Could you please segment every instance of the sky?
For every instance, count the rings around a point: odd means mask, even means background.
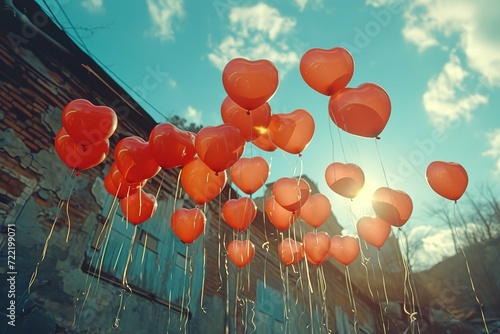
[[[404,191],[413,199],[413,215],[403,228],[415,240],[421,240],[420,260],[429,266],[453,251],[450,231],[427,211],[441,201],[450,206],[454,205],[432,191],[425,178],[425,171],[429,163],[436,160],[457,162],[465,168],[469,176],[468,194],[475,196],[480,186],[487,186],[500,195],[500,45],[500,5],[497,0],[354,0],[350,1],[316,0],[272,1],[234,0],[195,1],[183,0],[152,0],[127,2],[102,0],[39,1],[43,8],[50,9],[70,36],[100,64],[160,123],[175,114],[202,126],[223,124],[219,107],[227,95],[222,84],[222,69],[232,58],[241,57],[251,60],[268,59],[276,65],[280,78],[277,92],[269,101],[273,113],[288,113],[300,108],[309,111],[314,117],[316,126],[313,138],[300,157],[279,150],[269,154],[248,143],[245,148],[245,156],[263,155],[271,164],[270,182],[282,177],[307,175],[331,201],[333,211],[347,234],[355,234],[355,223],[361,216],[374,215],[370,202],[372,191],[385,186]],[[392,114],[379,140],[355,136],[338,129],[328,116],[328,98],[309,87],[300,75],[299,62],[305,52],[313,48],[329,49],[342,46],[352,54],[355,64],[354,75],[347,87],[355,87],[366,82],[373,82],[384,88],[391,99]],[[365,173],[366,183],[359,195],[352,202],[333,192],[325,182],[325,168],[334,161],[358,164]]]

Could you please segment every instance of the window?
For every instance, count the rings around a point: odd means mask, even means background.
[[[171,216],[173,208],[173,198],[163,201],[159,201],[156,214],[149,220],[142,224],[135,226],[126,222],[119,207],[114,215],[106,223],[106,217],[111,208],[113,199],[110,195],[104,206],[103,215],[99,217],[94,233],[90,239],[82,269],[91,274],[95,275],[99,272],[103,280],[123,288],[122,282],[125,273],[127,282],[134,293],[155,301],[183,313],[187,311],[181,309],[183,297],[187,291],[193,279],[199,280],[203,272],[203,257],[191,256],[186,256],[186,245],[179,240],[172,231],[167,217]],[[195,254],[203,251],[203,242],[190,245],[190,254]],[[191,298],[197,298],[196,292],[191,292]],[[133,260],[127,262],[130,252]]]
[[[268,286],[264,287],[263,281],[257,280],[257,300],[255,308],[255,318],[256,332],[269,334],[278,333],[284,333],[284,311],[283,294],[275,290]]]

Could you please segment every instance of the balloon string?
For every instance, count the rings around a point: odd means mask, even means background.
[[[189,254],[189,247],[190,246],[186,245],[186,261],[188,261],[189,257],[189,261],[187,265],[189,265],[189,269],[187,297],[186,312],[186,317],[184,325],[184,332],[187,333],[187,326],[189,318],[190,309],[189,308],[191,301],[191,289],[193,274],[193,267],[192,263],[193,259],[193,256]]]
[[[225,238],[226,236],[224,232],[223,244],[224,242],[224,249],[226,250],[224,260],[224,264],[227,284],[226,285],[226,295],[225,293],[226,298],[225,319],[226,319],[225,326],[225,333],[229,333],[230,332],[229,319],[230,319],[229,312],[230,307],[229,303],[230,293],[229,275],[228,258],[227,251],[225,243]]]
[[[375,139],[375,145],[378,156],[380,162],[384,177],[386,185],[389,189],[389,184],[387,176],[383,162],[381,156],[378,145],[378,141],[379,140]]]
[[[234,307],[234,328],[236,332],[238,332],[237,327],[238,329],[237,322],[238,307],[239,299],[239,294],[241,277],[241,269],[237,271],[236,278],[235,292]]]
[[[221,216],[219,213],[218,218],[218,261],[218,269],[219,285],[217,289],[217,292],[221,290],[223,286],[223,279],[221,271],[222,268],[221,263],[221,250],[222,246],[221,233]],[[218,201],[218,212],[220,213],[222,209],[221,208],[222,204],[220,203],[222,202],[221,198],[221,194],[219,192]]]
[[[387,308],[389,303],[388,298],[386,286],[385,277],[380,258],[380,249],[378,249],[377,252],[377,258],[379,266],[380,272],[381,272],[383,288],[385,300],[386,303],[384,309],[384,314],[387,318]],[[389,331],[389,320],[387,324],[387,328]]]
[[[263,281],[264,289],[266,289],[267,285],[267,262],[268,258],[270,241],[269,241],[267,233],[266,220],[266,215],[265,210],[262,210],[262,218],[263,226],[265,241],[262,247],[266,252],[265,253],[264,266]],[[266,200],[264,196],[262,198],[262,207],[265,207],[265,202]]]
[[[386,318],[385,320],[384,312],[382,308],[382,304],[380,295],[377,283],[377,280],[375,272],[375,267],[373,262],[371,262],[371,267],[373,278],[375,282],[377,289],[376,288],[377,299],[379,307],[381,319],[382,327],[383,325],[383,330],[384,334],[388,333],[387,332],[386,323],[385,324]]]
[[[181,194],[182,188],[180,187],[181,181],[182,169],[180,169],[179,172],[177,179],[175,193],[173,206],[173,210],[171,211],[175,211],[177,207],[177,201]]]
[[[458,242],[461,252],[464,258],[469,280],[473,294],[478,305],[485,330],[487,334],[489,334],[489,329],[485,317],[482,304],[477,293],[471,272],[469,263],[466,254],[463,244],[458,235],[456,228],[456,224],[453,224],[453,233],[455,234],[455,238]],[[455,200],[453,213],[454,215],[454,221],[457,221],[456,215],[457,207],[457,203]]]
[[[326,296],[327,289],[327,285],[323,267],[321,266],[318,268],[319,272],[318,276],[320,277],[321,288],[322,292],[322,298],[323,302],[322,306],[323,310],[323,317],[324,323],[326,327],[326,333],[330,333],[329,326],[329,317],[326,300],[327,294]]]
[[[333,137],[332,128],[332,123],[329,118],[328,120],[327,118],[327,122],[329,129],[329,133],[331,142],[332,150],[332,162],[336,161],[335,160],[335,145]],[[328,119],[328,116],[327,117]]]
[[[352,282],[349,270],[349,268],[346,264],[345,269],[346,287],[348,291],[348,295],[352,310],[353,314],[354,314],[353,327],[355,334],[357,334],[358,324],[357,308],[356,305],[354,293],[352,285]]]
[[[313,315],[312,300],[312,296],[313,290],[311,281],[310,277],[309,272],[307,257],[307,252],[305,255],[305,263],[308,281],[309,287],[308,291],[309,299],[310,322],[311,330],[311,334],[314,334],[314,326]]]
[[[206,224],[204,225],[203,234],[203,264],[202,281],[201,288],[200,303],[200,307],[204,314],[205,312],[206,314],[206,309],[204,306],[204,295],[205,291],[206,275]],[[220,255],[219,257],[220,260]],[[220,250],[219,253],[220,254]]]
[[[134,244],[135,239],[137,234],[138,226],[136,225],[135,224],[134,229],[133,236],[132,236],[128,254],[127,256],[126,263],[123,274],[122,284],[125,286],[126,286],[131,290],[130,286],[128,285],[127,274],[129,265],[132,261],[132,255]]]
[[[404,270],[403,300],[403,309],[405,313],[409,316],[411,329],[413,333],[413,328],[412,324],[416,322],[418,332],[420,333],[420,327],[416,317],[418,313],[416,307],[415,300],[420,310],[420,305],[417,293],[416,288],[414,290],[413,283],[413,274],[410,266],[407,259],[402,255],[408,253],[399,242],[400,238],[400,234],[402,230],[401,227],[398,229],[398,233],[396,237],[398,241],[398,245],[400,249],[401,259]],[[411,299],[411,309],[410,312],[407,308],[407,299]]]
[[[345,151],[343,143],[341,134],[340,129],[338,126],[337,128],[339,139],[340,144],[343,156],[345,163],[347,163],[347,160]]]
[[[186,278],[187,274],[188,258],[189,246],[190,245],[186,244],[186,248],[184,260],[184,273],[182,291],[181,305],[181,309],[179,323],[179,331],[182,331],[183,317],[184,304],[186,292]]]
[[[358,238],[358,242],[360,247],[360,251],[362,259],[361,263],[365,270],[366,277],[367,281],[367,285],[370,295],[373,301],[375,298],[373,292],[371,288],[369,277],[369,273],[367,264],[370,262],[370,258],[366,257],[363,251],[363,246],[361,242],[361,239]],[[364,242],[366,249],[367,247],[366,241],[365,240]]]

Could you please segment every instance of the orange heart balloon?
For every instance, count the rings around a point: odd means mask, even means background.
[[[345,236],[335,235],[331,237],[330,254],[335,259],[339,262],[347,266],[355,260],[360,252],[359,243],[357,239],[350,236]]]
[[[86,146],[90,144],[101,142],[109,139],[117,128],[117,116],[113,109],[106,106],[95,106],[90,101],[83,99],[77,99],[68,103],[62,111],[62,120],[63,126],[67,132],[75,141],[81,145]]]
[[[300,61],[300,72],[305,82],[316,91],[322,94],[329,96],[334,94],[347,86],[353,75],[354,69],[354,61],[350,53],[345,49],[341,47],[336,47],[331,49],[326,49],[314,48],[307,51],[302,57]]]
[[[268,130],[266,128],[265,132],[254,140],[252,142],[255,146],[267,152],[274,152],[277,148],[277,147],[270,139]]]
[[[316,228],[320,226],[327,220],[331,213],[331,204],[329,199],[324,195],[320,193],[315,193],[317,194],[310,195],[306,202],[301,206],[300,211],[300,217],[307,223],[312,227]]]
[[[171,217],[171,226],[173,231],[180,240],[185,243],[189,245],[201,235],[204,229],[206,221],[206,217],[203,212],[198,208],[187,209],[185,208],[182,208],[175,210]]]
[[[271,119],[268,128],[269,137],[276,146],[286,152],[293,154],[300,154],[309,144],[314,134],[315,126],[314,118],[312,116],[309,112],[303,109],[298,109],[290,113],[275,114],[271,116]]]
[[[209,168],[200,158],[194,158],[182,168],[181,177],[181,183],[183,188],[197,204],[201,205],[209,201],[218,195],[226,185],[227,175],[225,171],[217,173]]]
[[[449,200],[456,201],[462,197],[468,185],[468,175],[463,166],[455,162],[434,161],[427,166],[426,175],[427,181],[429,185],[436,193]]]
[[[304,251],[303,244],[290,238],[286,238],[278,244],[278,254],[283,263],[287,266],[292,265],[298,264],[304,257]]]
[[[257,108],[267,102],[275,93],[278,87],[279,78],[277,69],[273,63],[268,60],[260,60],[252,61],[241,58],[234,58],[226,64],[223,70],[222,79],[224,88],[227,94],[233,101],[246,110],[252,110]]]
[[[329,114],[333,122],[341,129],[351,134],[369,138],[378,137],[385,127],[389,119],[391,112],[391,103],[388,95],[383,88],[373,83],[366,83],[354,88],[345,88],[330,97],[329,104]]]
[[[287,229],[297,220],[299,213],[298,211],[292,212],[285,209],[277,203],[274,196],[270,196],[266,201],[265,206],[265,211],[267,216],[271,222],[278,230],[283,231]]]
[[[141,183],[130,183],[123,178],[117,167],[114,162],[111,166],[109,173],[105,176],[104,181],[105,189],[112,195],[120,199],[124,198],[131,194],[135,193],[138,189],[146,184],[146,179]]]
[[[409,195],[402,191],[393,189],[386,187],[381,187],[375,191],[372,197],[372,206],[377,216],[395,227],[401,227],[407,222],[411,215],[413,208],[413,204]]]
[[[115,162],[122,176],[129,182],[142,182],[142,181],[153,177],[160,172],[161,168],[156,161],[148,142],[137,136],[131,136],[121,139],[118,143],[115,148],[114,154]]]
[[[275,182],[272,187],[272,193],[275,198],[276,202],[285,209],[293,212],[299,210],[303,204],[307,202],[311,191],[309,184],[302,178],[294,178],[282,177]]]
[[[390,234],[391,230],[391,225],[379,217],[370,217],[366,216],[359,219],[357,225],[357,229],[358,235],[362,238],[368,243],[375,247],[379,248],[383,246]]]
[[[263,186],[269,175],[269,166],[266,160],[259,156],[248,158],[241,158],[230,168],[230,175],[231,179],[238,188],[247,194],[251,195],[252,194]]]
[[[193,159],[196,154],[196,151],[194,145],[196,135],[192,132],[181,130],[171,123],[163,123],[156,125],[150,133],[149,142],[153,155],[160,167],[167,169],[184,166],[188,162]]]
[[[254,256],[255,250],[255,246],[251,241],[247,240],[239,241],[241,240],[233,240],[228,244],[227,249],[228,254],[231,261],[241,269],[250,263]]]
[[[195,140],[195,145],[196,151],[200,159],[211,169],[216,172],[221,172],[232,166],[243,154],[245,145],[245,140],[238,129],[234,126],[230,124],[223,124],[216,126],[207,126],[201,129],[198,133]]]
[[[120,200],[120,206],[122,211],[129,222],[135,225],[141,224],[153,216],[156,211],[157,207],[157,202],[156,197],[152,194],[147,193],[140,189],[140,190]]]
[[[328,185],[335,193],[347,198],[354,198],[362,188],[364,186],[365,178],[364,172],[358,165],[351,163],[343,164],[345,163],[334,162],[327,167],[325,173],[325,178]]]
[[[109,141],[107,140],[86,145],[87,146],[82,145],[76,141],[68,134],[64,128],[61,128],[56,135],[54,144],[56,152],[62,161],[70,168],[79,171],[89,169],[96,166],[104,161],[109,151]]]
[[[305,252],[306,258],[308,262],[317,266],[321,265],[324,261],[328,259],[330,255],[330,246],[331,240],[329,236],[326,232],[320,232],[316,233],[310,232],[305,234],[302,240]]]
[[[271,117],[271,107],[267,102],[255,109],[249,111],[241,107],[228,97],[226,97],[221,106],[221,115],[224,123],[233,125],[240,130],[240,132],[246,141],[251,141],[261,136],[266,130],[269,124]]]
[[[252,223],[256,216],[257,209],[255,203],[251,198],[246,197],[242,197],[238,199],[233,199],[226,201],[222,207],[222,217],[227,224],[237,231],[240,232],[244,230]]]

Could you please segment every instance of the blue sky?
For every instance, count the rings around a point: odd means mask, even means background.
[[[280,84],[270,103],[273,113],[285,113],[300,108],[308,110],[315,117],[316,127],[314,137],[300,158],[280,151],[268,155],[247,143],[246,155],[262,155],[272,162],[270,181],[303,173],[314,180],[322,192],[330,198],[334,212],[348,233],[354,233],[353,222],[362,215],[372,215],[369,199],[373,190],[385,185],[384,170],[388,177],[389,187],[407,192],[414,201],[413,216],[404,227],[414,239],[422,238],[422,258],[440,259],[452,249],[450,232],[426,214],[426,209],[442,199],[428,187],[424,176],[427,165],[434,160],[454,161],[462,164],[469,174],[469,193],[474,194],[478,186],[487,185],[500,195],[500,93],[500,4],[495,0],[407,0],[362,0],[344,1],[310,0],[280,1],[223,0],[207,1],[153,0],[128,2],[100,0],[61,0],[60,7],[53,1],[46,2],[66,30],[79,44],[83,41],[94,57],[108,69],[113,77],[128,84],[126,88],[158,122],[165,122],[164,116],[179,115],[199,125],[221,125],[220,106],[226,95],[221,81],[223,67],[231,58],[268,59],[275,64],[280,74]],[[355,63],[354,75],[348,87],[355,87],[364,82],[375,82],[387,90],[392,102],[392,115],[378,142],[339,131],[328,116],[328,98],[312,90],[299,75],[300,57],[311,48],[330,48],[344,46],[353,56]],[[324,179],[325,168],[333,161],[357,163],[364,171],[367,179],[364,191],[352,202],[341,197],[328,188]],[[81,37],[75,35],[65,13]]]

